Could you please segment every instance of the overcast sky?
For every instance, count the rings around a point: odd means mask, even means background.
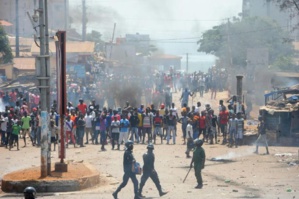
[[[135,34],[133,33],[148,34],[158,47],[163,48],[164,52],[173,54],[196,53],[197,46],[196,41],[200,38],[201,33],[221,23],[228,18],[238,15],[242,10],[242,0],[86,0],[88,22],[87,27],[88,31],[97,30],[101,32],[105,41],[111,38],[114,22],[117,24],[115,37],[124,36],[128,33]],[[80,12],[82,0],[70,0],[71,16],[73,16],[75,23],[79,24],[81,19]],[[81,27],[77,25],[77,29],[81,32]]]

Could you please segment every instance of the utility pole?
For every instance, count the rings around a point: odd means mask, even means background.
[[[55,42],[56,46],[56,56],[57,62],[56,73],[58,78],[57,79],[57,92],[58,96],[59,96],[57,100],[58,102],[57,112],[59,113],[60,130],[61,140],[65,140],[65,131],[64,124],[66,112],[67,103],[66,84],[66,31],[58,31],[56,34],[57,38],[58,36],[58,41]],[[55,171],[60,172],[67,172],[68,168],[68,165],[64,162],[65,154],[65,142],[60,142],[58,149],[59,149],[59,154],[60,162],[56,163],[55,164]]]
[[[228,68],[228,74],[231,75],[232,75],[233,63],[232,52],[230,40],[229,26],[230,22],[229,17],[227,20],[226,32],[227,30],[227,35],[228,51],[229,62],[228,65],[229,65]],[[230,96],[231,92],[230,94],[232,87],[232,86],[230,82],[228,84],[228,90]],[[230,76],[229,79],[231,79]]]
[[[113,33],[112,34],[111,45],[109,58],[111,61],[112,54],[113,44],[115,32],[116,27],[116,23],[114,23]]]
[[[87,22],[86,15],[86,1],[84,0],[82,0],[82,41],[85,41],[86,39],[86,26]]]
[[[46,66],[45,67],[46,73],[45,71],[46,77],[49,77],[49,79],[47,79],[45,80],[47,85],[50,85],[50,67],[49,52],[49,40],[48,15],[48,0],[44,0],[45,4],[44,6],[45,20],[45,61]],[[47,161],[47,174],[50,175],[51,173],[51,153],[49,149],[51,148],[50,135],[50,131],[48,134],[48,144]],[[46,91],[46,110],[48,114],[50,111],[50,106],[49,106],[51,102],[50,101],[50,87],[48,87],[48,89]],[[48,121],[47,122],[49,125]]]
[[[68,9],[68,5],[69,1],[68,0],[64,0],[64,11],[65,25],[65,30],[69,29],[68,28],[68,15],[69,17]]]
[[[48,28],[47,19],[47,13],[45,4],[47,4],[47,0],[39,0],[39,8],[35,11],[39,11],[39,21],[40,37],[39,35],[40,43],[40,54],[37,58],[37,69],[36,67],[37,78],[39,83],[38,87],[40,91],[41,113],[41,177],[46,177],[50,169],[48,164],[49,150],[49,144],[50,134],[48,128],[48,110],[49,102],[48,98],[49,92],[50,69],[48,61],[49,55],[46,53],[50,51],[46,48],[48,48],[48,44],[46,45],[48,38],[46,38],[46,32],[48,35],[46,28]]]
[[[16,5],[15,7],[16,11],[15,9],[16,15],[16,32],[15,43],[15,47],[16,57],[19,57],[19,0],[17,0],[15,1]]]
[[[227,31],[227,39],[228,45],[229,59],[230,68],[232,68],[233,64],[232,52],[230,40],[229,26],[230,22],[229,17],[227,20],[227,27],[226,25]]]
[[[187,52],[186,57],[186,73],[188,73],[189,65],[188,61],[189,63],[189,54]]]

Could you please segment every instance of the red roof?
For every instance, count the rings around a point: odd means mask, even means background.
[[[0,20],[0,25],[5,26],[12,26],[14,24],[9,23],[9,22],[4,20]]]

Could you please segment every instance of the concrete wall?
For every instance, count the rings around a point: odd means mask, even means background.
[[[38,8],[38,0],[19,0],[19,35],[23,37],[31,37],[35,33],[32,26],[27,14],[28,11],[32,16],[34,13],[34,9]],[[64,4],[64,0],[48,0],[48,7],[49,25],[49,29],[56,30],[61,29],[59,30],[65,29],[65,20]],[[3,19],[13,24],[13,26],[7,27],[4,29],[10,34],[15,34],[16,25],[16,7],[15,0],[0,0],[0,19]],[[36,2],[36,5],[33,3]]]
[[[0,64],[0,70],[4,69],[5,70],[5,74],[8,80],[9,79],[14,79],[13,74],[13,64],[11,63],[7,64]]]

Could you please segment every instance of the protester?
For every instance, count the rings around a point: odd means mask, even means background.
[[[163,118],[164,117],[160,116],[159,111],[157,111],[155,116],[153,117],[154,133],[154,144],[156,144],[156,138],[157,136],[160,137],[161,141],[161,145],[163,143],[162,130],[163,122]]]
[[[167,144],[169,144],[169,141],[172,135],[173,143],[174,144],[176,144],[176,130],[175,125],[176,127],[177,121],[176,116],[173,115],[172,110],[170,110],[169,115],[166,116],[166,120],[168,128],[167,133]]]
[[[66,134],[66,146],[68,149],[69,139],[70,138],[74,146],[74,148],[77,146],[75,145],[76,143],[73,132],[72,129],[73,131],[73,122],[74,121],[70,120],[70,116],[68,115],[66,118],[65,124]]]
[[[229,147],[232,147],[234,143],[237,148],[237,139],[236,141],[237,135],[236,137],[237,129],[237,120],[234,113],[233,113],[230,119],[229,120]]]
[[[15,142],[17,146],[17,150],[19,150],[19,135],[22,128],[20,124],[22,122],[18,121],[14,123],[13,122],[12,129],[12,133],[9,145],[9,149],[10,151],[12,147],[13,149],[13,145]]]
[[[266,128],[265,123],[262,117],[263,116],[259,116],[258,118],[259,120],[258,131],[259,135],[257,140],[256,141],[256,148],[255,153],[258,154],[258,149],[259,145],[264,144],[266,149],[266,153],[269,154],[268,145],[266,134]]]
[[[139,138],[138,129],[139,122],[140,122],[136,108],[135,110],[134,108],[133,113],[130,117],[129,121],[130,125],[131,136],[128,138],[134,142],[134,141],[136,137],[136,142],[138,143],[140,142]]]
[[[194,148],[193,139],[193,131],[192,122],[193,121],[189,120],[187,122],[186,132],[187,146],[187,148],[185,154],[186,154],[186,158],[190,158],[191,157],[190,155],[190,151]]]
[[[78,137],[78,143],[80,147],[85,147],[85,145],[83,145],[83,140],[85,131],[85,127],[86,123],[85,123],[83,114],[81,113],[79,113],[79,116],[77,120],[77,129],[78,135],[77,133]]]
[[[22,135],[24,142],[24,146],[22,147],[26,147],[26,135],[29,135],[30,138],[33,146],[34,146],[33,140],[29,133],[30,125],[31,117],[27,115],[27,112],[24,112],[24,116],[21,118],[22,124]]]
[[[149,108],[146,108],[146,110],[144,114],[142,116],[143,135],[143,139],[142,144],[146,143],[145,142],[145,135],[147,134],[148,139],[148,143],[150,143],[152,140],[152,129],[153,121],[153,117],[152,113],[151,113]]]
[[[86,140],[85,144],[89,144],[89,136],[90,134],[90,138],[94,138],[93,137],[92,122],[93,118],[91,110],[89,110],[85,116],[85,120],[86,126],[85,125]]]
[[[120,116],[123,118],[120,121],[120,126],[119,141],[120,145],[122,143],[126,143],[128,139],[128,136],[130,124],[129,120],[127,119],[125,115]]]
[[[237,112],[237,123],[236,136],[235,140],[236,138],[236,147],[240,145],[242,145],[244,130],[244,119],[240,116],[243,115],[239,112],[238,114]]]
[[[111,123],[112,141],[111,139],[112,146],[112,150],[114,150],[115,144],[116,141],[118,148],[116,149],[120,150],[119,136],[120,132],[119,130],[120,126],[120,122],[117,118],[117,116],[113,116],[113,120],[114,119]]]

